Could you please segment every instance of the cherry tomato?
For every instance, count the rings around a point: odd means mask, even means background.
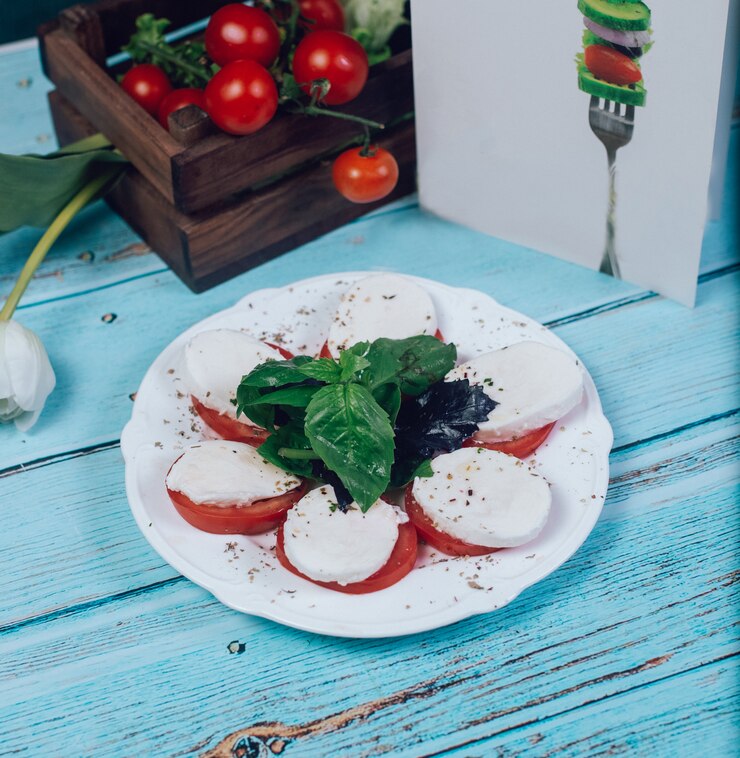
[[[206,111],[217,126],[228,133],[239,135],[250,134],[257,131],[269,122],[275,114],[278,103],[278,93],[276,85],[268,71],[256,61],[242,60],[226,64],[209,82],[205,89],[205,101]]]
[[[407,515],[421,538],[433,548],[448,555],[457,556],[472,556],[490,554],[500,549],[470,544],[444,532],[435,527],[432,521],[425,513],[413,495],[413,482],[407,486],[405,497],[405,507]]]
[[[502,452],[523,459],[532,454],[545,440],[553,429],[555,423],[552,423],[514,439],[494,442],[477,440],[473,438],[467,440],[463,443],[463,447],[482,447],[491,450]]]
[[[356,203],[367,203],[379,200],[391,193],[397,184],[399,173],[398,164],[391,153],[381,147],[370,147],[368,155],[363,155],[365,148],[352,148],[340,154],[334,161],[332,172],[333,181],[336,188],[346,199]]]
[[[343,9],[338,0],[299,0],[299,4],[301,16],[305,19],[305,27],[311,31],[328,30],[343,32],[345,27],[345,19]]]
[[[306,492],[306,483],[302,482],[299,487],[283,495],[256,501],[247,505],[220,506],[216,505],[195,503],[182,493],[167,489],[168,495],[179,514],[190,524],[196,528],[206,532],[218,534],[258,534],[274,528],[284,520],[287,512]]]
[[[166,95],[172,91],[172,85],[163,70],[154,64],[140,64],[132,67],[124,76],[121,82],[121,86],[127,94],[131,97],[145,110],[152,115],[156,115],[158,107]]]
[[[411,571],[415,563],[417,555],[417,536],[414,527],[409,522],[399,525],[398,532],[398,538],[388,561],[376,572],[369,577],[361,581],[345,585],[334,582],[325,582],[313,580],[301,573],[290,562],[285,552],[284,543],[283,524],[278,528],[276,546],[276,555],[282,566],[292,573],[325,588],[349,594],[363,594],[378,591],[391,586],[399,581]]]
[[[205,31],[205,43],[207,52],[213,61],[222,66],[237,60],[253,60],[268,68],[273,64],[279,52],[281,43],[279,30],[275,22],[268,13],[261,9],[234,3],[220,8],[211,17]]]
[[[638,82],[642,79],[642,74],[639,66],[626,55],[610,47],[603,45],[590,45],[585,48],[584,62],[588,69],[595,77],[616,85],[626,85]]]
[[[357,96],[364,87],[368,74],[368,59],[364,48],[350,36],[341,32],[328,30],[311,32],[304,37],[296,48],[292,65],[293,73],[296,81],[304,92],[311,94],[312,83],[319,79],[326,79],[331,86],[321,101],[329,105],[337,105],[349,102]]]
[[[169,115],[189,105],[195,105],[204,110],[205,106],[203,90],[196,88],[183,88],[173,90],[163,98],[158,108],[157,117],[164,129],[169,129],[168,119]]]

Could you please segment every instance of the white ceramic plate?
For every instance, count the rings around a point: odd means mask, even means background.
[[[421,545],[416,568],[398,584],[374,594],[348,595],[321,588],[282,569],[274,555],[274,532],[256,537],[211,535],[192,528],[177,514],[166,493],[164,483],[167,470],[184,446],[210,435],[192,411],[179,374],[182,348],[195,333],[212,328],[240,329],[299,353],[316,354],[324,342],[341,293],[366,273],[356,272],[315,277],[283,288],[261,290],[250,294],[233,306],[198,323],[175,339],[151,365],[138,391],[131,419],[124,430],[121,445],[126,465],[126,488],[131,510],[144,536],[169,564],[232,608],[311,632],[348,637],[386,637],[421,632],[502,607],[513,600],[521,591],[550,574],[572,555],[590,533],[603,507],[608,481],[608,458],[613,438],[592,379],[586,374],[584,399],[560,424],[529,462],[552,484],[553,506],[547,526],[534,542],[478,558],[449,558]],[[536,321],[502,306],[479,291],[454,288],[426,279],[414,278],[433,298],[445,340],[457,344],[460,361],[529,338],[572,352],[561,340]]]

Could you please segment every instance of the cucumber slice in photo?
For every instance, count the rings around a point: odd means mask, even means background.
[[[596,78],[586,67],[583,63],[579,61],[578,72],[578,85],[581,90],[591,95],[627,105],[640,106],[645,106],[647,92],[643,85],[642,81],[632,86],[624,86],[612,84]]]
[[[640,0],[636,2],[622,2],[618,3],[607,0],[578,0],[578,9],[585,16],[599,24],[612,29],[628,31],[644,31],[649,29],[651,18],[650,9]]]

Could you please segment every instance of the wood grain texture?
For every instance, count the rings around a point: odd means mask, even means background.
[[[733,604],[737,526],[730,514],[736,496],[737,423],[728,419],[616,454],[614,486],[604,516],[584,547],[559,571],[505,609],[428,634],[395,640],[353,641],[313,636],[230,612],[185,580],[74,607],[43,620],[7,629],[0,638],[0,736],[8,749],[23,746],[24,726],[43,736],[87,754],[103,748],[114,732],[123,754],[170,755],[215,749],[227,736],[245,731],[290,741],[286,755],[412,755],[449,749],[467,741],[480,740],[693,670],[737,652]],[[71,702],[86,704],[53,726],[47,717]],[[246,655],[230,655],[226,648],[233,639],[247,643]]]
[[[498,736],[467,744],[442,754],[451,756],[473,758],[517,758],[534,755],[549,758],[554,755],[581,756],[645,755],[660,756],[684,756],[691,745],[701,745],[703,752],[716,758],[735,756],[740,728],[736,706],[737,690],[737,661],[729,658],[605,700],[594,702],[552,719],[544,719]]]

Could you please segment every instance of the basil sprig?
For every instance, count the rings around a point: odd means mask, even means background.
[[[243,414],[252,422],[272,432],[259,449],[265,459],[294,474],[338,481],[335,489],[341,501],[352,499],[366,512],[390,485],[401,486],[415,476],[428,476],[432,472],[427,460],[437,451],[457,449],[496,405],[479,387],[471,387],[467,381],[441,382],[446,374],[454,367],[457,355],[456,346],[445,344],[431,336],[421,335],[400,340],[384,339],[359,343],[342,352],[338,360],[297,356],[289,360],[265,362],[243,377],[236,394],[237,415]]]

